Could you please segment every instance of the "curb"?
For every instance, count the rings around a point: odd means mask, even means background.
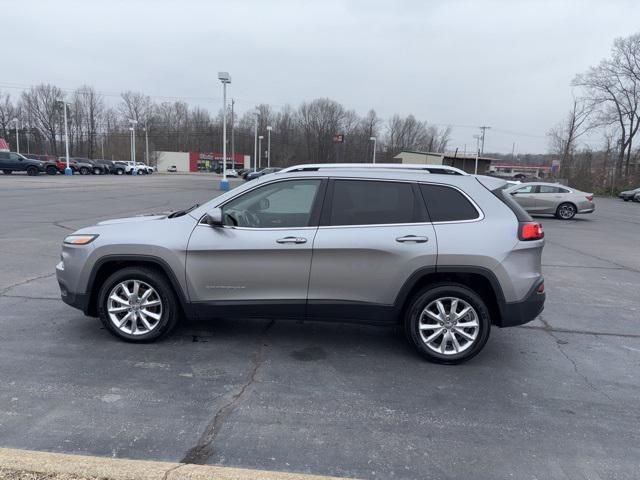
[[[0,448],[0,469],[55,475],[73,475],[83,477],[94,477],[103,480],[263,480],[339,480],[338,477],[333,477],[217,466],[197,465],[166,462],[118,459],[89,456],[52,453]]]

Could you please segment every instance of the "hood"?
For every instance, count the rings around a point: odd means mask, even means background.
[[[150,221],[166,219],[168,216],[168,214],[151,214],[147,215],[142,215],[131,217],[120,218],[107,220],[100,222],[96,225],[108,225],[128,223],[136,223]]]

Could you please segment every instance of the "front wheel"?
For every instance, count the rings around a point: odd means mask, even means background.
[[[118,168],[120,169],[116,169],[116,174],[119,175],[123,175],[125,173],[124,170],[125,169]]]
[[[462,285],[461,284],[437,284],[417,293],[406,312],[405,321],[405,328],[407,336],[419,352],[429,361],[442,364],[457,364],[468,360],[480,352],[489,338],[491,323],[488,310],[482,299],[472,290]]]
[[[112,334],[124,340],[132,342],[146,342],[155,340],[171,331],[178,321],[179,309],[175,294],[171,286],[163,274],[154,270],[141,267],[128,267],[115,272],[105,281],[100,290],[98,298],[98,311],[101,321]]]
[[[32,166],[30,168],[29,166],[26,170],[28,176],[34,176],[38,175],[39,172],[37,168]]]
[[[12,170],[5,169],[4,171],[3,169],[3,173],[6,175],[9,175],[13,173]]]
[[[99,175],[102,174],[102,170],[98,168],[94,168],[93,170],[93,174],[95,175]]]
[[[556,213],[557,217],[563,220],[568,220],[572,219],[575,215],[577,211],[574,205],[570,203],[563,203],[558,206]]]
[[[48,166],[46,169],[46,173],[49,175],[56,175],[58,172],[57,167],[53,166]]]
[[[81,167],[79,170],[80,175],[85,175],[89,174],[89,169],[86,167]]]

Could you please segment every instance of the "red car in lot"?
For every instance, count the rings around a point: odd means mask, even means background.
[[[63,174],[66,167],[66,160],[49,155],[33,154],[26,154],[25,157],[46,162],[47,162],[46,169],[46,173],[53,175],[57,173]],[[70,167],[74,173],[77,171],[77,166],[74,160],[70,160]]]

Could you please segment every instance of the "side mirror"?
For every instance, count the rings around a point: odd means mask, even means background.
[[[223,226],[222,212],[221,208],[214,208],[207,212],[205,216],[205,222],[212,227],[219,227]]]
[[[511,194],[512,196],[518,194],[518,192],[516,191],[515,191],[511,192]]]

